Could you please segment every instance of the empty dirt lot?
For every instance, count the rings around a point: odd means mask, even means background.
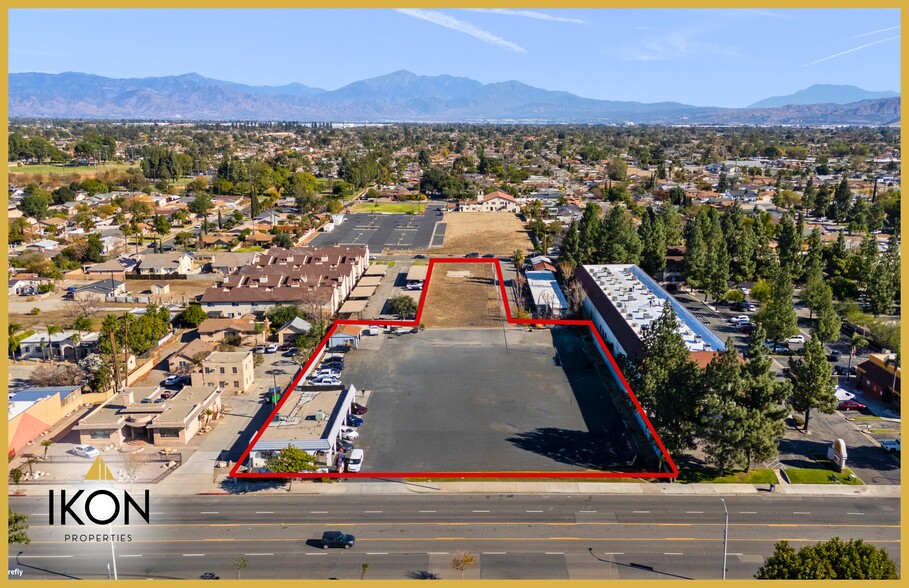
[[[429,287],[421,321],[428,328],[496,327],[500,325],[505,318],[500,303],[501,298],[500,293],[493,279],[494,267],[492,263],[435,263],[429,278]]]
[[[430,249],[429,253],[434,254],[461,256],[471,252],[510,257],[515,250],[528,251],[533,247],[529,234],[522,221],[514,213],[500,212],[453,212],[445,215],[443,221],[446,225],[444,244],[440,247]]]

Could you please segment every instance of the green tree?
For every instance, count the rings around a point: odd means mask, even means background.
[[[42,441],[40,445],[44,448],[44,459],[48,458],[47,457],[47,452],[50,447],[55,443],[52,439],[46,439]]]
[[[642,222],[638,229],[640,240],[642,244],[641,261],[641,268],[651,276],[655,276],[665,269],[666,261],[667,244],[662,219],[654,213],[652,208],[648,208],[642,216]]]
[[[824,303],[829,289],[832,297],[832,290],[825,280],[821,268],[815,267],[810,269],[801,295],[801,299],[810,310],[809,318],[813,318],[815,312],[819,312]]]
[[[818,315],[818,320],[814,332],[819,340],[823,343],[839,340],[842,324],[842,320],[833,304],[832,295],[832,289],[827,285]]]
[[[645,331],[643,339],[644,349],[643,357],[637,365],[635,377],[637,384],[634,388],[642,405],[647,411],[666,446],[671,451],[678,451],[692,446],[698,426],[698,409],[703,392],[700,385],[700,369],[691,359],[691,355],[678,329],[678,319],[668,300],[664,306],[662,315]]]
[[[682,244],[683,231],[681,223],[681,218],[674,205],[665,201],[660,208],[659,215],[664,228],[665,239],[668,246],[676,246]]]
[[[403,294],[392,298],[388,300],[389,306],[393,313],[404,316],[413,315],[417,310],[417,303],[412,297]]]
[[[797,359],[790,359],[789,365],[794,380],[792,398],[793,410],[804,413],[804,431],[808,431],[810,412],[813,407],[825,414],[832,414],[836,408],[835,383],[832,377],[832,367],[827,361],[823,346],[814,335],[804,346],[804,357]]]
[[[301,449],[292,444],[275,454],[266,461],[266,469],[271,472],[276,473],[290,473],[311,472],[317,470],[319,466],[316,461],[316,457]],[[293,478],[290,478],[290,485],[292,486]]]
[[[726,241],[719,223],[714,221],[708,241],[708,261],[707,270],[708,274],[706,288],[708,293],[713,296],[715,303],[719,301],[728,290],[730,269],[729,258]]]
[[[754,320],[764,328],[768,337],[776,342],[798,334],[797,317],[793,302],[794,289],[790,275],[782,266],[777,272],[771,285],[771,293],[770,298],[754,316]]]
[[[525,257],[524,253],[521,249],[516,249],[513,253],[512,259],[514,264],[517,269],[522,270]]]
[[[241,579],[241,570],[248,568],[248,560],[244,557],[241,556],[236,558],[233,563],[236,571],[236,579],[239,580]]]
[[[846,176],[844,175],[836,188],[833,197],[833,204],[834,218],[839,222],[845,221],[848,213],[852,205],[853,196],[849,187]]]
[[[273,240],[273,246],[288,249],[294,246],[294,239],[289,233],[282,231],[277,234]]]
[[[9,478],[12,483],[16,485],[16,491],[19,492],[19,486],[24,475],[23,469],[17,467],[10,470],[9,474]]]
[[[31,539],[27,536],[29,515],[17,512],[8,507],[8,544],[29,544]]]
[[[726,349],[717,354],[706,368],[702,380],[704,395],[702,411],[702,426],[700,434],[708,460],[718,467],[720,477],[744,461],[745,456],[742,445],[747,425],[747,410],[739,403],[744,395],[742,390],[741,365],[732,339],[726,342]]]
[[[765,333],[759,325],[752,336],[742,373],[744,396],[742,404],[747,409],[745,433],[741,441],[741,449],[745,457],[745,472],[749,471],[752,462],[763,462],[778,454],[778,444],[785,432],[784,420],[790,409],[783,403],[791,395],[791,381],[777,379],[772,370],[772,360],[763,344]]]
[[[596,255],[596,262],[610,264],[618,263],[625,264],[639,264],[643,245],[627,210],[621,206],[613,206],[606,215],[600,229],[599,244]]]
[[[209,317],[199,304],[191,304],[180,314],[180,319],[183,324],[192,326],[193,327],[197,327]]]
[[[32,217],[40,221],[47,217],[48,209],[51,199],[47,192],[36,188],[34,191],[25,194],[21,199],[18,205],[19,210],[27,217]]]
[[[627,177],[628,165],[622,157],[617,155],[611,158],[607,166],[607,173],[610,180],[617,181],[624,181]]]
[[[709,267],[707,237],[706,230],[709,223],[705,212],[700,212],[693,221],[689,221],[685,227],[685,262],[687,275],[686,280],[689,285],[695,288],[704,288],[709,282]]]
[[[890,557],[886,549],[873,546],[860,539],[843,541],[836,536],[829,541],[803,547],[796,552],[786,540],[776,544],[773,553],[755,575],[755,579],[783,580],[826,579],[849,580],[895,580],[899,578],[895,564]]]
[[[798,232],[790,214],[788,212],[783,215],[777,230],[777,253],[780,266],[785,269],[795,278],[799,276],[801,272],[800,264],[802,237]]]
[[[848,367],[851,370],[853,359],[857,350],[866,347],[869,343],[868,339],[864,337],[858,332],[853,332],[850,341],[850,351]]]

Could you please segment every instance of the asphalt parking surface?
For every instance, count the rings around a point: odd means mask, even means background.
[[[348,353],[343,381],[369,391],[368,410],[356,445],[365,451],[363,472],[556,471],[601,470],[627,466],[636,458],[623,423],[609,400],[607,385],[579,349],[581,342],[578,329],[545,330],[529,333],[517,328],[499,329],[432,329],[415,334],[364,337],[358,350]]]
[[[332,231],[320,233],[310,243],[314,246],[329,246],[339,244],[367,244],[370,252],[378,254],[385,250],[425,250],[431,246],[442,246],[444,239],[444,225],[437,230],[435,225],[443,219],[440,205],[427,205],[424,214],[353,213],[345,215],[345,220]]]

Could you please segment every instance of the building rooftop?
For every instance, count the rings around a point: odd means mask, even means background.
[[[722,351],[726,345],[710,330],[636,265],[624,264],[611,264],[609,265],[584,265],[585,270],[593,277],[599,287],[620,313],[639,339],[643,339],[644,332],[657,318],[662,317],[664,302],[668,299],[679,320],[679,331],[688,349],[693,352],[704,351]]]
[[[331,440],[337,437],[340,427],[344,424],[343,417],[346,413],[346,408],[357,394],[354,385],[345,389],[327,387],[317,390],[307,390],[295,389],[289,392],[291,397],[287,399],[273,421],[271,421],[254,447],[254,451],[280,450],[291,445],[309,451],[328,450],[331,446]]]
[[[252,353],[251,351],[236,351],[230,352],[222,351],[220,352],[213,352],[204,360],[208,363],[234,363],[243,361],[246,357]]]
[[[527,271],[525,274],[528,286],[530,289],[533,301],[537,306],[544,305],[548,306],[553,311],[559,311],[567,308],[568,304],[561,289],[558,284],[554,275],[551,271]]]

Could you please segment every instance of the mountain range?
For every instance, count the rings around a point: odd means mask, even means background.
[[[384,76],[358,81],[331,91],[295,83],[282,86],[252,86],[207,78],[196,74],[147,78],[117,79],[82,73],[69,72],[57,74],[9,73],[9,117],[14,118],[69,118],[151,120],[270,120],[356,122],[535,122],[693,124],[893,125],[900,121],[900,96],[865,99],[844,103],[826,99],[819,103],[803,103],[812,96],[863,96],[852,91],[815,90],[794,94],[802,103],[771,105],[791,97],[772,98],[743,109],[695,106],[672,102],[648,103],[589,99],[565,92],[545,90],[514,81],[484,84],[470,78],[447,76],[421,76],[402,70]]]
[[[789,95],[773,97],[762,100],[750,105],[748,108],[774,108],[783,106],[831,103],[832,104],[847,104],[859,101],[899,97],[900,93],[889,91],[870,91],[850,85],[827,85],[817,84]]]

